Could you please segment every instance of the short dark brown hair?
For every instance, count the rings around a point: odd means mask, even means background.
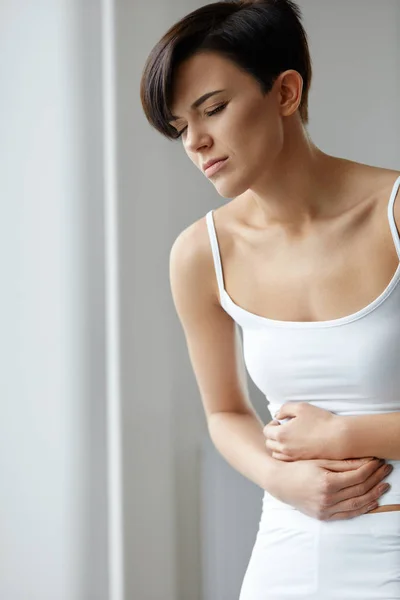
[[[208,4],[188,14],[170,28],[152,50],[144,66],[140,86],[140,99],[148,122],[168,139],[176,139],[178,135],[176,129],[168,122],[173,120],[171,105],[174,77],[177,67],[185,60],[200,51],[213,51],[230,60],[257,80],[264,94],[269,93],[280,73],[290,69],[296,70],[303,78],[303,89],[299,112],[303,124],[308,124],[308,97],[312,76],[312,67],[308,44],[307,35],[302,25],[302,16],[300,8],[292,0],[229,0]]]

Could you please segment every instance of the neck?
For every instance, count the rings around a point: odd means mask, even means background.
[[[247,192],[251,204],[254,208],[254,217],[260,225],[265,224],[277,224],[298,230],[306,227],[319,218],[331,216],[340,210],[340,186],[343,180],[342,174],[351,166],[351,162],[325,154],[315,146],[301,126],[301,134],[285,137],[285,143],[269,171],[262,174]]]

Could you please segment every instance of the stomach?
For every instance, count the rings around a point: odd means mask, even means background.
[[[368,514],[380,512],[383,512],[396,511],[400,510],[400,504],[392,504],[394,505],[389,505],[379,506],[378,508],[368,511],[367,515]]]

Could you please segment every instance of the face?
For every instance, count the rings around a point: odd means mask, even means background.
[[[209,52],[201,52],[188,59],[178,67],[175,78],[171,110],[174,115],[179,117],[170,122],[181,135],[181,140],[187,155],[214,185],[220,195],[227,198],[234,198],[254,185],[260,177],[265,176],[266,171],[273,169],[274,163],[282,150],[284,139],[284,116],[293,113],[295,109],[292,93],[287,100],[285,83],[292,72],[287,70],[286,80],[284,74],[280,75],[269,94],[263,95],[258,83],[253,77],[241,70],[231,61],[217,54]],[[204,173],[203,167],[207,160],[227,157],[218,170],[208,170]],[[218,90],[218,92],[204,100],[200,106],[192,108],[192,104],[203,95]]]

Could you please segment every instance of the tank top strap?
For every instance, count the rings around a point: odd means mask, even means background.
[[[223,300],[224,284],[222,267],[220,254],[218,242],[214,223],[213,214],[213,210],[210,210],[206,215],[206,219],[208,232],[210,240],[217,282],[219,291],[220,299],[221,304],[223,304]]]
[[[394,205],[395,201],[400,185],[400,175],[396,180],[393,187],[389,200],[388,207],[388,217],[392,235],[397,253],[400,260],[400,238],[399,233],[397,229],[396,224],[394,217]]]

